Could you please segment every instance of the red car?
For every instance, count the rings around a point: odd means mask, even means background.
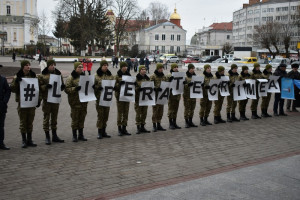
[[[199,63],[199,60],[198,59],[190,58],[186,58],[182,60],[182,63],[186,64],[191,63]]]

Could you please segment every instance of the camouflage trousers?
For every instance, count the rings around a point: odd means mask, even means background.
[[[221,116],[221,112],[224,99],[224,96],[221,96],[219,92],[218,99],[219,100],[214,101],[214,106],[215,104],[214,109],[214,116]]]
[[[97,123],[96,125],[98,129],[101,129],[106,128],[107,124],[107,123],[109,116],[110,107],[101,106],[96,103],[96,109],[98,114],[97,115]]]
[[[200,108],[201,106],[200,110],[199,115],[201,117],[208,117],[212,106],[212,101],[209,101],[207,92],[205,89],[203,92],[203,97],[204,98],[200,99]]]
[[[233,91],[230,91],[230,95],[228,96],[227,97],[227,105],[226,112],[229,113],[235,113],[235,110],[237,106],[237,101],[234,101],[233,98]]]
[[[184,117],[185,119],[192,118],[193,118],[194,112],[196,105],[196,99],[194,98],[189,98],[187,97],[183,99],[184,101]]]
[[[50,123],[51,125],[51,130],[57,130],[57,119],[59,107],[59,104],[54,103],[50,103],[45,100],[43,100],[42,110],[44,114],[43,121],[43,130],[45,131],[49,131],[49,129]],[[51,119],[51,123],[50,122]]]
[[[33,127],[33,123],[35,115],[35,107],[29,108],[20,108],[20,105],[18,105],[17,109],[19,117],[20,123],[20,124],[19,128],[21,133],[32,133]]]
[[[262,96],[261,108],[262,110],[265,109],[267,110],[268,108],[272,93],[267,93],[267,96],[263,97]]]
[[[176,119],[177,117],[178,110],[180,101],[180,97],[179,99],[178,95],[172,96],[174,95],[170,95],[168,103],[168,117],[172,119]]]
[[[130,105],[130,102],[126,102],[118,101],[117,99],[117,113],[118,111],[117,124],[119,126],[127,126],[128,118],[129,109]]]
[[[136,118],[136,125],[139,125],[146,124],[145,122],[147,115],[148,106],[139,106],[138,103],[140,102],[136,102],[135,104]]]
[[[257,99],[252,99],[251,106],[251,111],[257,111],[257,110],[259,99],[258,92],[256,96]]]
[[[246,106],[248,102],[248,99],[244,99],[246,100],[240,100],[239,103],[239,112],[246,112]]]
[[[87,114],[87,104],[85,105],[80,106],[82,107],[71,107],[71,117],[72,121],[71,124],[71,128],[74,130],[81,129],[85,128],[84,127],[85,118]]]
[[[152,106],[153,113],[152,118],[152,123],[161,123],[161,120],[163,115],[164,109],[164,105],[160,105],[158,104],[154,106]]]

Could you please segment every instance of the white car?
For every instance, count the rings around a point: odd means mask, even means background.
[[[289,65],[290,64],[290,60],[286,58],[274,58],[276,59],[272,59],[270,63],[271,65],[276,66],[274,67],[281,65],[279,64],[284,64]]]
[[[179,58],[176,56],[168,56],[166,57],[167,63],[179,63]]]

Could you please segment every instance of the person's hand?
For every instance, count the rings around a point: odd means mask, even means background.
[[[80,91],[81,90],[81,86],[79,86],[75,87],[76,92],[77,91]]]
[[[186,84],[187,82],[188,81],[183,81],[183,84]]]
[[[188,82],[188,87],[194,86],[192,85],[195,83],[191,82],[189,84]]]
[[[47,84],[46,86],[48,89],[52,88],[52,85],[51,84]]]
[[[235,84],[233,82],[232,87],[235,87]]]
[[[170,83],[174,78],[172,75],[169,79]]]
[[[61,86],[61,90],[62,92],[65,88],[65,85],[63,83]]]
[[[139,91],[143,91],[145,89],[143,88],[139,88]]]
[[[118,88],[115,87],[113,87],[113,91],[114,91]]]
[[[120,84],[121,85],[125,84],[125,81],[121,81]]]
[[[22,78],[21,77],[17,77],[16,80],[16,82],[21,82],[22,80]]]
[[[97,89],[101,91],[103,90],[103,87],[101,86]]]
[[[202,83],[201,86],[204,87],[204,83]]]
[[[158,91],[162,91],[162,88],[157,88]]]
[[[95,84],[93,84],[92,87],[95,91]]]
[[[205,85],[205,89],[210,89],[210,86],[207,85],[206,87]]]
[[[134,82],[134,84],[137,88],[138,85],[137,82]]]
[[[248,86],[246,82],[245,84],[244,82],[243,87],[247,87]]]
[[[40,101],[38,101],[38,105],[37,103],[36,108],[40,107]]]

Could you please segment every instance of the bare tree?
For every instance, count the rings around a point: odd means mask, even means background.
[[[233,47],[232,44],[231,44],[228,42],[226,42],[223,47],[223,51],[227,54],[231,53],[233,51]]]
[[[45,12],[44,13],[44,9],[39,17],[38,30],[38,34],[41,39],[41,43],[43,44],[43,53],[46,54],[46,40],[47,36],[49,33],[51,29],[51,27]]]
[[[153,1],[155,2],[151,2],[149,6],[148,11],[151,17],[151,19],[155,21],[155,24],[159,23],[161,20],[165,20],[169,18],[170,14],[169,9],[168,11],[168,6],[157,1]]]
[[[282,32],[281,36],[284,46],[287,59],[288,58],[290,57],[289,50],[290,45],[291,41],[291,37],[293,32],[293,27],[295,26],[290,23],[286,23],[288,24],[282,24]]]

